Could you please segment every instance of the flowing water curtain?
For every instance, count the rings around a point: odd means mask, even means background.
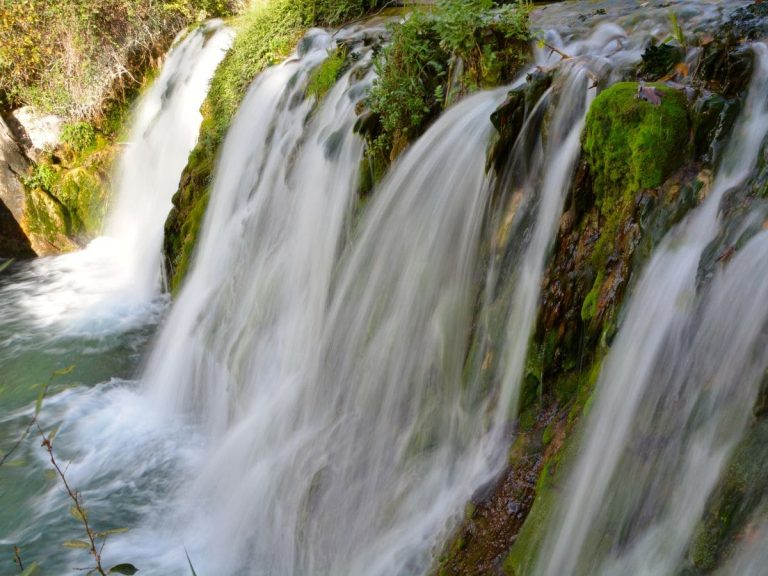
[[[725,458],[744,430],[768,358],[762,352],[767,318],[758,293],[766,259],[764,234],[754,240],[723,274],[717,275],[709,288],[697,292],[697,272],[702,253],[717,232],[718,207],[723,194],[749,178],[768,129],[768,48],[756,43],[754,72],[747,101],[736,125],[712,189],[705,203],[667,236],[648,265],[630,301],[626,317],[602,370],[586,429],[582,451],[574,465],[560,509],[552,523],[536,569],[539,574],[636,573],[671,573],[683,554]]]
[[[197,261],[152,360],[146,380],[168,406],[193,408],[207,420],[214,438],[208,464],[185,499],[216,502],[204,520],[215,531],[216,549],[227,550],[225,562],[264,566],[264,573],[387,573],[428,568],[431,550],[451,517],[502,462],[524,354],[535,313],[539,281],[579,149],[579,138],[590,97],[591,61],[569,62],[559,70],[555,89],[544,94],[528,130],[535,147],[519,146],[509,186],[525,189],[526,205],[511,243],[523,242],[510,272],[513,303],[507,346],[512,350],[499,375],[505,386],[489,389],[473,375],[466,381],[462,372],[468,344],[479,248],[492,185],[485,171],[491,113],[503,99],[505,90],[479,94],[451,109],[402,158],[376,192],[341,260],[336,259],[346,211],[351,206],[360,148],[350,129],[354,111],[346,94],[350,76],[344,76],[308,125],[304,125],[313,104],[303,98],[307,72],[327,55],[328,39],[315,35],[311,51],[257,78],[225,143]],[[613,47],[613,35],[590,37],[596,63]],[[338,164],[331,142],[340,139],[350,146],[348,160]],[[542,139],[538,128],[545,113],[550,121],[549,138]],[[318,219],[318,209],[336,207]]]
[[[152,394],[170,408],[191,408],[201,415],[218,446],[210,452],[211,461],[190,490],[204,501],[215,500],[217,505],[195,527],[211,536],[213,550],[222,550],[221,564],[210,564],[217,569],[242,562],[257,530],[259,547],[274,546],[274,554],[261,554],[260,561],[278,571],[287,561],[285,548],[291,546],[291,517],[283,518],[280,530],[268,530],[270,507],[281,499],[268,499],[270,460],[281,455],[288,460],[293,451],[281,428],[293,425],[293,396],[299,393],[301,382],[317,372],[318,348],[335,262],[349,222],[363,145],[353,133],[355,103],[365,94],[371,55],[359,38],[346,39],[357,51],[357,62],[316,107],[315,99],[305,97],[309,75],[326,57],[334,40],[328,34],[314,31],[300,44],[300,52],[283,64],[261,74],[253,84],[227,136],[216,173],[211,202],[194,266],[159,342],[145,378]],[[264,520],[241,526],[245,518]]]
[[[157,79],[137,104],[127,144],[118,162],[114,198],[103,236],[96,239],[83,251],[37,260],[24,269],[18,282],[3,289],[3,299],[7,304],[0,312],[0,320],[11,319],[21,313],[30,315],[29,327],[57,326],[53,334],[64,332],[89,334],[97,329],[107,333],[119,332],[157,318],[160,290],[160,264],[163,228],[187,158],[195,143],[202,118],[199,110],[208,90],[208,84],[231,42],[232,32],[215,20],[202,26],[179,41],[170,52]]]
[[[219,21],[211,21],[192,32],[171,52],[160,74],[138,108],[126,149],[120,159],[117,172],[117,197],[105,229],[105,235],[115,240],[122,253],[124,272],[138,298],[151,298],[160,288],[161,254],[164,223],[172,207],[171,199],[176,191],[190,152],[196,144],[202,117],[200,110],[208,90],[210,80],[231,44],[235,34]]]

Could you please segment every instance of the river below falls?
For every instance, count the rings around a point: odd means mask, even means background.
[[[91,285],[72,283],[85,259],[83,253],[13,265],[0,276],[0,366],[0,444],[5,454],[23,434],[33,416],[34,406],[44,384],[51,382],[38,419],[45,432],[60,428],[54,443],[56,458],[65,470],[68,481],[81,493],[96,530],[130,527],[148,510],[156,514],[189,455],[181,453],[173,436],[190,434],[186,427],[152,418],[152,410],[137,392],[136,375],[168,303],[164,296],[142,305],[97,304],[111,293],[90,276]],[[68,515],[70,503],[39,441],[39,432],[34,429],[0,468],[0,573],[12,573],[11,547],[19,545],[23,562],[39,562],[45,574],[66,574],[70,567],[87,566],[89,561],[83,550],[68,550],[61,543],[84,537],[82,526]],[[140,548],[121,551],[122,545],[105,546],[105,558],[142,564]]]

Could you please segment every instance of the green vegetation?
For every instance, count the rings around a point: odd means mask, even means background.
[[[383,2],[379,0],[345,0],[338,2],[327,0],[273,0],[269,3],[256,7],[232,23],[238,32],[233,45],[214,76],[204,111],[205,123],[201,131],[201,139],[205,138],[204,147],[216,149],[219,144],[242,100],[248,87],[257,74],[269,66],[282,60],[292,51],[307,28],[317,25],[334,25],[348,18],[357,16]]]
[[[440,0],[435,10],[428,12],[415,12],[401,25],[393,27],[391,44],[383,50],[376,62],[378,77],[369,97],[369,108],[380,120],[380,132],[369,136],[371,155],[393,160],[409,142],[419,136],[440,112],[460,95],[483,86],[499,84],[510,78],[528,58],[530,36],[527,10],[516,5],[506,5],[495,11],[493,0]]]
[[[656,90],[660,94],[661,104],[657,105],[636,97],[639,85],[635,83],[619,83],[600,93],[590,108],[585,129],[583,146],[584,154],[594,180],[593,192],[602,218],[599,246],[595,252],[597,261],[603,261],[621,222],[632,212],[635,196],[640,190],[658,187],[681,165],[687,154],[689,138],[689,118],[684,94],[663,85],[648,85],[648,89]]]
[[[567,477],[567,470],[575,455],[578,445],[577,426],[581,416],[588,412],[591,398],[602,368],[602,356],[598,355],[590,365],[582,370],[560,374],[551,385],[552,390],[569,390],[567,397],[563,396],[557,401],[558,413],[565,415],[556,421],[561,428],[561,440],[557,444],[553,441],[555,424],[551,423],[541,433],[541,442],[546,446],[545,461],[537,479],[533,505],[503,565],[505,573],[514,576],[531,573],[539,551],[551,521],[557,499],[562,492],[562,484]],[[521,420],[526,412],[541,412],[544,407],[539,401],[526,407],[521,414]],[[519,459],[524,462],[527,454]]]
[[[163,53],[177,33],[192,22],[212,16],[228,15],[239,7],[240,0],[15,0],[0,2],[0,107],[14,108],[27,103],[41,110],[72,118],[93,118],[103,111],[104,104],[114,98],[122,98],[125,90],[138,83],[143,70],[150,67],[152,60]]]
[[[28,193],[25,214],[26,228],[35,243],[42,252],[68,250],[98,234],[109,204],[109,187],[113,164],[119,150],[114,134],[107,134],[96,129],[91,123],[78,122],[66,126],[62,131],[62,143],[57,150],[45,154],[31,169],[31,174],[21,179]]]
[[[332,51],[324,61],[312,72],[307,89],[308,94],[318,99],[322,98],[334,85],[341,75],[345,67],[347,54],[345,49],[339,48]]]
[[[317,25],[334,25],[359,16],[384,4],[383,0],[274,0],[253,9],[233,22],[237,35],[231,48],[214,75],[208,96],[202,108],[203,118],[198,143],[191,154],[180,184],[179,192],[174,199],[174,209],[166,224],[164,249],[171,287],[174,292],[178,290],[189,266],[207,203],[210,184],[218,149],[249,86],[258,73],[288,56],[308,28]],[[342,50],[330,56],[331,62],[318,70],[311,86],[317,96],[331,85],[331,79],[343,67]]]
[[[89,148],[94,145],[96,138],[96,134],[94,128],[90,123],[81,121],[65,125],[62,129],[61,134],[61,140],[72,148],[75,152],[81,152]]]
[[[595,181],[594,188],[598,205],[607,208],[623,194],[627,192],[633,193],[641,189],[658,187],[679,166],[685,155],[689,136],[687,111],[684,94],[662,85],[653,85],[661,94],[661,105],[657,106],[636,97],[638,87],[637,83],[619,83],[600,93],[590,109],[584,135],[584,151]]]

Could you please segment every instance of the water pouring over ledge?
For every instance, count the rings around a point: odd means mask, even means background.
[[[763,234],[754,239],[724,274],[719,274],[703,294],[697,294],[697,272],[703,251],[716,235],[718,210],[724,194],[751,176],[768,129],[768,46],[754,44],[755,64],[749,93],[711,191],[704,204],[671,232],[656,251],[633,295],[624,322],[602,370],[580,453],[536,568],[539,574],[672,574],[685,551],[727,454],[739,439],[747,423],[768,358],[762,351],[767,318],[760,290],[764,284],[767,245]],[[643,443],[660,443],[651,461],[643,461]]]
[[[324,60],[333,39],[314,31],[292,58],[256,78],[225,141],[198,252],[190,276],[160,336],[143,380],[153,404],[203,423],[207,445],[203,465],[177,495],[172,530],[204,570],[266,574],[392,574],[425,572],[448,523],[479,485],[491,479],[502,463],[538,298],[539,281],[579,151],[580,135],[591,97],[589,61],[563,64],[557,86],[543,95],[535,114],[553,114],[547,138],[533,118],[527,130],[537,146],[517,145],[510,182],[525,198],[512,239],[522,244],[520,261],[510,274],[513,291],[505,358],[494,388],[462,374],[469,343],[476,277],[482,274],[478,254],[493,184],[485,169],[492,128],[488,117],[504,98],[506,90],[476,94],[445,113],[393,168],[348,236],[362,144],[352,132],[355,105],[370,81],[368,52],[359,47],[358,64],[344,76],[317,109],[304,95],[308,72]],[[595,64],[615,49],[615,36],[598,34],[580,41],[593,47]],[[556,64],[542,53],[542,64]]]
[[[92,241],[86,249],[69,254],[36,260],[22,270],[14,282],[2,288],[3,307],[0,311],[0,318],[5,326],[13,323],[12,315],[25,314],[30,316],[28,323],[41,328],[55,326],[53,333],[67,332],[88,334],[118,332],[147,321],[154,322],[166,303],[161,296],[160,269],[163,226],[189,154],[196,142],[202,117],[199,110],[207,92],[210,80],[232,41],[232,32],[219,21],[211,21],[177,40],[156,80],[141,99],[134,113],[132,128],[116,169],[114,200],[102,236]]]
[[[0,363],[2,367],[0,437],[3,449],[13,444],[28,422],[38,390],[30,384],[46,381],[54,370],[72,364],[77,365],[70,381],[55,389],[64,391],[46,399],[41,417],[43,425],[62,425],[56,454],[67,464],[68,478],[84,493],[92,514],[111,523],[127,523],[142,511],[157,510],[155,499],[188,452],[172,440],[182,431],[168,429],[152,417],[146,405],[133,391],[133,377],[168,299],[161,294],[159,262],[163,225],[185,161],[196,140],[200,121],[199,108],[207,92],[210,79],[232,40],[232,33],[219,22],[206,23],[175,42],[156,81],[137,104],[133,128],[120,165],[119,189],[106,234],[79,252],[21,263],[0,281]],[[40,454],[39,443],[33,439],[15,454],[25,466],[0,468],[0,546],[22,545],[27,559],[39,560],[47,573],[61,573],[62,566],[79,566],[83,562],[61,547],[61,542],[82,536],[64,521],[68,504],[58,485],[52,485],[42,474],[49,465]]]

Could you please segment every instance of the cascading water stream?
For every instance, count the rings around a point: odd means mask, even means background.
[[[565,496],[538,561],[537,573],[550,575],[573,574],[672,574],[688,543],[725,457],[743,432],[768,357],[762,352],[767,319],[762,297],[767,249],[764,233],[754,240],[723,273],[716,276],[710,289],[697,298],[696,277],[702,253],[717,232],[718,207],[724,193],[745,181],[755,167],[760,146],[768,131],[768,48],[756,43],[754,73],[746,104],[736,125],[712,189],[703,205],[668,235],[657,250],[631,298],[628,312],[601,373],[581,452],[570,479]],[[653,446],[653,460],[644,462],[644,446]]]
[[[199,110],[207,92],[209,81],[231,42],[232,34],[221,22],[211,21],[190,33],[171,50],[158,78],[142,98],[136,110],[130,135],[118,163],[114,203],[102,237],[94,239],[84,251],[33,261],[1,292],[4,305],[0,311],[0,322],[6,326],[18,322],[11,316],[26,312],[33,318],[33,324],[43,327],[56,326],[54,333],[64,332],[90,334],[100,331],[110,332],[121,331],[153,318],[162,307],[156,301],[160,294],[160,266],[163,226],[171,207],[171,201],[189,154],[195,143],[202,118]]]
[[[203,570],[263,574],[381,574],[422,573],[430,565],[431,549],[461,506],[501,465],[538,297],[539,281],[579,151],[580,134],[590,99],[588,65],[615,51],[616,31],[609,29],[581,42],[593,47],[595,59],[561,66],[557,86],[543,96],[537,110],[551,113],[549,135],[532,152],[522,144],[516,150],[518,169],[509,182],[525,196],[531,232],[513,275],[520,281],[514,290],[506,345],[509,350],[499,388],[487,391],[478,379],[464,380],[463,367],[468,348],[479,247],[493,184],[486,173],[486,153],[492,132],[489,116],[504,98],[505,90],[474,95],[446,112],[397,163],[372,198],[343,252],[342,243],[351,216],[362,144],[352,133],[355,105],[370,81],[352,82],[371,59],[366,52],[313,113],[311,99],[303,99],[308,72],[325,57],[331,39],[316,31],[302,43],[304,51],[260,76],[249,91],[224,144],[200,246],[190,275],[149,363],[145,381],[153,401],[174,410],[190,410],[207,424],[206,463],[180,494],[174,528]],[[541,52],[541,64],[557,64],[557,58]]]
[[[132,125],[127,146],[120,159],[117,182],[117,197],[105,229],[105,236],[117,243],[126,286],[130,286],[130,296],[140,301],[154,298],[160,289],[161,253],[164,223],[172,207],[171,200],[189,156],[196,143],[202,118],[200,111],[212,76],[231,44],[234,34],[219,21],[211,21],[188,34],[169,55],[160,74],[140,103]]]

